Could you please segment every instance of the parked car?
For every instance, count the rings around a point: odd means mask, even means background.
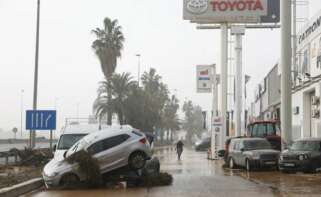
[[[247,127],[247,132],[246,136],[249,137],[255,137],[266,138],[270,143],[273,149],[280,150],[281,150],[281,132],[278,125],[278,122],[276,121],[270,120],[272,121],[259,121],[251,122]]]
[[[283,151],[281,155],[280,156],[279,165],[279,169],[284,172],[294,171],[294,172],[298,171],[309,172],[316,172],[320,167],[321,169],[321,138],[307,138],[305,139],[301,139],[296,141],[290,146],[288,150]]]
[[[196,151],[207,151],[211,146],[211,137],[208,137],[203,139],[199,141],[198,140],[195,144],[195,147],[194,147]]]
[[[149,143],[145,135],[129,126],[122,126],[117,128],[113,127],[91,133],[87,135],[73,145],[69,150],[64,153],[64,158],[67,158],[78,151],[83,150],[91,154],[94,158],[98,159],[101,173],[104,174],[119,168],[126,166],[133,170],[137,170],[143,168],[152,155]],[[67,180],[73,180],[73,182],[84,181],[87,177],[77,169],[77,163],[71,164],[65,160],[53,159],[44,167],[43,176],[46,186],[49,187],[59,186]]]
[[[229,147],[229,151],[227,157],[229,168],[244,167],[248,171],[252,171],[250,170],[257,169],[267,167],[271,168],[272,167],[278,167],[278,160],[280,152],[276,150],[273,150],[270,144],[266,139],[262,138],[236,138],[232,139]]]

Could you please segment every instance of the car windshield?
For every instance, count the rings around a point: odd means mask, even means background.
[[[252,150],[267,149],[271,149],[271,146],[269,142],[265,140],[247,140],[249,141],[244,141],[244,146],[245,150]]]
[[[263,137],[267,136],[276,135],[276,130],[277,128],[275,124],[273,123],[258,123],[248,128],[252,131],[251,134],[252,137]]]
[[[290,148],[290,150],[297,151],[320,151],[320,142],[318,141],[296,141],[298,142],[294,142],[293,144]]]
[[[65,134],[61,136],[59,142],[57,149],[60,150],[64,150],[68,149],[85,136],[87,135],[85,134]]]

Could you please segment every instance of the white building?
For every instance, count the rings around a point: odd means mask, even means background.
[[[321,93],[321,12],[320,10],[298,34],[297,51],[296,57],[297,61],[296,65],[292,66],[293,79],[292,100],[292,136],[293,140],[304,137],[321,137],[320,99]],[[277,65],[276,65],[264,79],[264,83],[260,83],[257,88],[255,101],[252,103],[251,116],[255,118],[264,119],[275,119],[280,120],[280,76],[281,75],[280,70]]]
[[[292,95],[293,103],[292,101],[293,113],[293,138],[306,137],[321,137],[320,104],[319,100],[321,88],[321,44],[321,12],[320,10],[300,32],[298,36],[298,42],[297,44],[298,48],[296,58],[298,62],[298,66],[293,67],[294,78],[293,97]]]

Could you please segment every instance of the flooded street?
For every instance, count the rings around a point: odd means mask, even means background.
[[[177,197],[194,197],[223,196],[304,196],[320,196],[321,192],[321,174],[283,174],[275,171],[261,172],[254,172],[248,173],[243,170],[231,170],[222,168],[222,161],[210,161],[206,159],[206,154],[187,149],[183,154],[182,161],[177,160],[174,150],[170,149],[165,149],[155,154],[161,159],[161,170],[172,174],[174,178],[174,183],[170,186],[147,188],[108,189],[82,190],[42,190],[26,196],[29,197],[83,197],[93,196],[98,197],[102,196],[133,197],[139,196],[154,197],[162,197],[166,196]]]
[[[161,170],[172,174],[174,178],[173,184],[169,186],[148,188],[150,189],[142,188],[112,189],[82,190],[64,191],[59,190],[41,191],[28,195],[28,197],[84,197],[93,196],[97,197],[104,196],[116,196],[114,197],[130,196],[137,197],[135,196],[162,197],[167,196],[184,197],[188,196],[192,197],[219,196],[273,196],[273,190],[266,186],[252,182],[238,176],[230,176],[230,172],[225,172],[221,166],[221,162],[207,161],[205,153],[194,152],[193,150],[185,150],[182,156],[182,161],[177,161],[177,160],[174,150],[166,149],[155,154],[161,159]]]

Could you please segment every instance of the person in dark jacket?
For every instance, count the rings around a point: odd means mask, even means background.
[[[176,145],[176,149],[178,157],[178,160],[181,160],[180,157],[181,159],[181,155],[183,151],[183,147],[184,145],[182,141],[180,140],[179,140]]]

